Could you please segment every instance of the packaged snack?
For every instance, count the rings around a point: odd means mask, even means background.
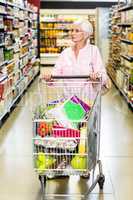
[[[53,126],[52,131],[54,137],[72,137],[73,138],[80,137],[80,131],[76,129],[72,129],[63,127],[58,125],[54,125],[56,126]]]

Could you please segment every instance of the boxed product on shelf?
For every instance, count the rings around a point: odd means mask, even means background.
[[[10,34],[11,35],[6,35],[5,38],[5,46],[8,47],[9,45],[9,47],[13,45],[14,41],[14,39],[12,35]]]
[[[13,21],[13,28],[15,29],[20,27],[19,19],[17,18],[16,17]]]
[[[123,82],[123,90],[127,96],[129,89],[129,78],[127,77],[126,76]]]
[[[14,72],[13,75],[13,85],[16,85],[21,78],[21,72],[18,70]]]
[[[4,52],[3,48],[0,48],[0,64],[2,64],[3,63],[5,59],[4,58]]]
[[[37,48],[31,48],[29,52],[29,58],[33,58],[32,57],[37,55]]]
[[[35,70],[31,69],[29,70],[25,73],[25,78],[24,79],[26,88],[34,76],[34,71]]]
[[[10,63],[12,64],[8,64],[7,67],[7,73],[8,75],[12,73],[13,73],[15,67],[15,63]]]
[[[13,8],[14,7],[8,6],[7,5],[6,11],[9,16],[13,16],[14,13]]]
[[[13,19],[11,19],[5,18],[4,21],[5,31],[9,32],[7,31],[13,31]]]
[[[19,85],[18,83],[16,87],[17,87],[19,91],[19,95],[25,88],[25,82],[23,78],[19,83]]]
[[[129,41],[133,41],[133,30],[132,29],[128,32],[127,37],[127,38]]]
[[[26,32],[27,34],[28,32],[28,25],[25,25],[25,22],[23,21],[19,23],[19,27],[20,25],[19,30],[19,37],[24,37]]]
[[[0,16],[0,29],[3,29],[4,27],[3,16]]]
[[[133,11],[132,10],[128,10],[130,11],[127,11],[127,22],[132,22],[133,16]]]
[[[8,79],[7,75],[1,74],[0,75],[0,100],[4,99],[6,93],[8,89]]]
[[[37,74],[39,71],[39,64],[35,64],[37,65],[33,65],[33,71],[34,75],[38,75]]]
[[[5,110],[4,100],[1,100],[0,103],[0,117],[4,114]]]
[[[5,37],[4,33],[0,33],[0,44],[4,43],[5,41]]]
[[[14,7],[13,10],[13,15],[14,17],[19,19],[20,15],[19,14],[20,9],[16,7]]]
[[[14,53],[14,60],[15,62],[19,61],[19,56],[20,58],[19,52],[15,52],[17,53]]]
[[[132,45],[128,45],[127,49],[128,47],[128,54],[126,55],[131,56],[133,56],[133,43]]]
[[[125,43],[121,43],[121,53],[125,55],[129,54],[128,53],[128,49],[127,46],[129,46]]]
[[[25,47],[20,48],[20,56],[22,56],[27,53],[28,53],[29,49],[27,46],[23,46]]]
[[[4,59],[7,61],[9,61],[13,59],[14,57],[14,53],[12,49],[10,50],[4,50]]]
[[[24,65],[27,65],[29,60],[29,55],[24,56],[21,60],[20,58],[20,69],[21,69],[26,66]]]
[[[129,63],[129,61],[125,59],[124,63],[125,67],[133,68],[133,60],[132,62],[130,61]]]
[[[17,87],[13,87],[12,92],[12,96],[14,101],[18,96],[19,94],[19,88]]]
[[[6,7],[2,5],[0,5],[0,13],[6,13]]]
[[[25,6],[25,2],[27,1],[19,0],[13,0],[12,2],[17,5],[23,7]]]
[[[119,88],[123,88],[124,74],[121,70],[117,70],[116,73],[116,81]]]
[[[21,46],[22,46],[28,43],[29,39],[29,36],[27,35],[23,35],[25,36],[21,38],[20,42]]]

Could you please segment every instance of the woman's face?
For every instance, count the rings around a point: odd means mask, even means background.
[[[85,36],[84,32],[79,25],[72,25],[70,32],[70,36],[72,40],[74,43],[78,43],[85,40]]]

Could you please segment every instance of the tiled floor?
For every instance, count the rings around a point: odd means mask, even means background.
[[[41,200],[41,195],[40,184],[37,175],[34,173],[32,161],[32,115],[33,105],[36,105],[38,101],[38,80],[36,80],[29,89],[21,101],[10,115],[0,130],[0,200]],[[113,87],[107,95],[103,97],[102,104],[102,116],[101,139],[101,157],[103,165],[103,169],[106,177],[106,180],[103,192],[99,192],[98,185],[88,197],[89,200],[133,200],[133,126],[133,113],[129,110],[127,105],[114,87]],[[46,191],[50,193],[64,193],[73,194],[70,199],[75,199],[73,200],[81,199],[79,196],[80,193],[85,194],[90,183],[85,180],[75,176],[70,178],[49,180],[46,185]],[[77,197],[73,195],[77,193]],[[59,200],[59,197],[55,198]],[[64,196],[62,199],[66,199]]]

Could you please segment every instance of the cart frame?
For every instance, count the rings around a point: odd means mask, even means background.
[[[100,159],[99,160],[100,154],[100,138],[101,118],[101,83],[102,83],[101,79],[99,79],[95,81],[91,81],[88,76],[56,76],[52,77],[54,81],[61,79],[69,80],[70,79],[78,79],[76,80],[83,79],[88,79],[88,84],[99,84],[100,86],[100,88],[99,88],[92,107],[88,114],[86,118],[86,122],[87,120],[88,124],[93,122],[94,118],[96,117],[96,126],[97,126],[96,131],[93,124],[92,130],[87,134],[87,141],[90,140],[90,133],[92,131],[93,137],[94,137],[92,141],[94,142],[96,139],[96,148],[94,152],[92,153],[97,154],[92,156],[96,157],[93,159],[95,160],[90,167],[86,170],[81,170],[81,173],[78,169],[78,173],[77,172],[77,170],[73,170],[70,174],[79,175],[81,176],[85,174],[83,173],[88,170],[89,172],[92,171],[92,176],[94,177],[96,166],[98,166],[98,171],[99,171],[98,175],[94,179],[87,192],[83,195],[81,193],[80,197],[84,199],[88,198],[87,197],[95,187],[98,182],[100,190],[103,190],[104,183],[105,181],[105,177],[102,170],[102,163]],[[41,185],[42,192],[43,196],[43,199],[46,199],[52,197],[69,197],[72,195],[68,194],[45,194],[45,188],[46,182],[48,178],[48,174],[50,174],[53,170],[52,168],[47,170],[44,170],[43,173],[41,173],[36,169],[35,164],[35,159],[37,154],[35,146],[35,132],[36,132],[34,123],[35,124],[41,121],[45,121],[42,119],[34,119],[33,122],[33,134],[34,132],[33,139],[33,156],[34,166],[35,170],[38,174]],[[87,174],[86,178],[90,179],[90,174],[91,173]],[[62,174],[63,175],[69,175],[68,173]],[[45,82],[46,85],[49,85],[49,83]],[[92,144],[86,143],[88,144],[86,145],[94,145]],[[55,171],[63,171],[58,169]],[[59,173],[56,173],[56,177],[58,174]],[[70,80],[69,84],[71,82]],[[52,85],[54,83],[53,81]],[[46,119],[45,122],[47,121]],[[82,123],[84,122],[83,120]],[[59,176],[61,175],[60,173]]]

